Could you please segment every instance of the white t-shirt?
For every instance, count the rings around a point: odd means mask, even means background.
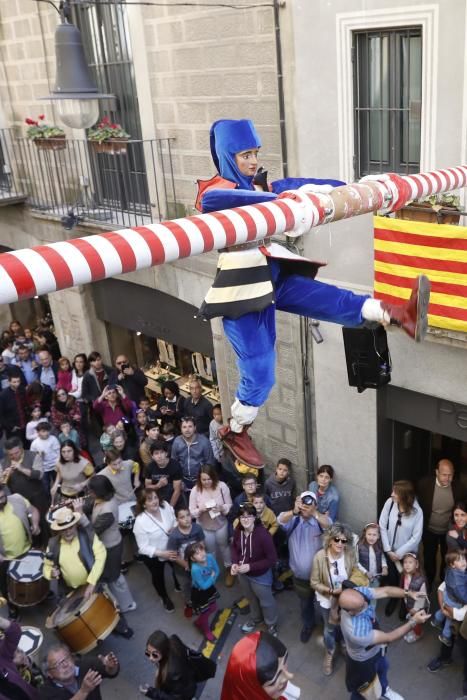
[[[59,459],[60,453],[60,444],[57,438],[53,435],[49,435],[49,437],[45,440],[38,437],[33,440],[29,449],[33,452],[40,453],[42,457],[44,472],[52,471],[55,467]]]

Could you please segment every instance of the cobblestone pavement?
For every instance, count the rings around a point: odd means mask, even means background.
[[[176,606],[176,614],[166,614],[150,584],[148,572],[144,566],[136,563],[129,570],[128,581],[138,605],[137,609],[126,617],[136,633],[130,641],[113,635],[103,642],[99,651],[103,653],[113,649],[121,660],[121,673],[115,681],[104,681],[102,688],[103,700],[132,700],[143,697],[138,690],[139,684],[153,682],[153,668],[144,655],[145,641],[153,630],[159,628],[170,634],[177,633],[189,646],[198,647],[202,642],[201,636],[191,623],[183,617],[182,595],[173,592],[172,598]],[[415,644],[409,645],[402,640],[391,645],[389,653],[390,670],[389,677],[391,687],[396,690],[407,700],[455,700],[461,695],[462,675],[462,664],[459,654],[455,650],[453,665],[435,674],[426,671],[426,664],[436,654],[439,647],[435,630],[427,625],[424,638]],[[344,658],[337,656],[335,673],[329,678],[324,677],[321,671],[323,651],[321,632],[319,624],[310,641],[304,646],[299,640],[300,622],[297,599],[291,590],[278,594],[280,611],[279,636],[289,649],[289,668],[296,674],[294,681],[302,689],[301,700],[337,700],[349,698],[344,681]],[[215,678],[207,682],[200,700],[219,700],[225,666],[232,646],[241,636],[239,625],[248,618],[239,615],[230,629],[224,647],[218,655],[218,671]],[[42,627],[45,616],[53,607],[49,604],[43,604],[35,610],[23,610],[21,622]],[[220,596],[219,607],[227,607],[240,595],[238,587],[227,589],[219,585]],[[389,621],[381,613],[380,620],[385,630],[399,624],[396,613]],[[43,651],[54,638],[53,632],[46,631]]]

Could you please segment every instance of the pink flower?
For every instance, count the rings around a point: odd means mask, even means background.
[[[119,127],[119,125],[117,124],[110,124],[110,128],[114,129],[118,129]]]
[[[110,121],[109,117],[107,116],[103,117],[101,124],[103,126],[109,125]]]

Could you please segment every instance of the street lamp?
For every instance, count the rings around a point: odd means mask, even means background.
[[[115,95],[100,93],[91,76],[85,57],[79,29],[69,22],[70,10],[68,0],[59,4],[61,9],[55,8],[60,12],[61,22],[56,28],[55,35],[56,65],[57,63],[55,88],[49,96],[40,99],[57,101],[58,112],[61,120],[65,125],[75,129],[84,129],[93,126],[99,117],[99,99],[112,99]]]

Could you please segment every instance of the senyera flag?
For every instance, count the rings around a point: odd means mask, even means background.
[[[431,284],[431,291],[428,320],[430,326],[461,332],[467,332],[467,227],[429,223],[375,216],[374,222],[375,272],[374,290],[377,298],[392,302],[409,298],[413,280],[418,275],[422,273],[429,277]]]

